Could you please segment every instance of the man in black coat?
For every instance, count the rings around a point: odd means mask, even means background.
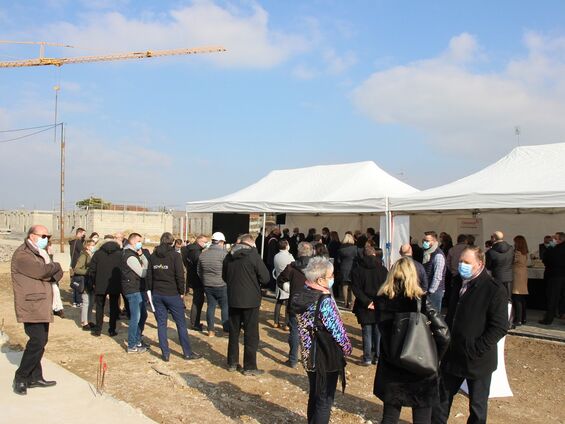
[[[170,313],[175,322],[180,343],[183,350],[183,355],[186,360],[199,359],[200,355],[192,351],[185,320],[183,298],[185,291],[182,259],[174,247],[175,239],[171,233],[165,232],[161,237],[159,246],[154,249],[149,261],[152,271],[148,273],[147,288],[151,292],[158,329],[158,337],[163,361],[169,362],[170,352],[167,331],[168,314]]]
[[[504,236],[501,231],[497,231],[491,235],[491,239],[493,245],[486,253],[486,267],[491,273],[494,280],[502,284],[507,289],[508,300],[511,300],[513,275],[514,251],[513,247],[504,240]]]
[[[432,424],[447,424],[453,398],[461,386],[462,382],[466,379],[469,390],[469,403],[470,415],[467,423],[486,423],[489,392],[492,374],[498,366],[497,342],[504,337],[508,329],[508,306],[506,290],[504,286],[490,277],[484,266],[485,259],[480,247],[467,247],[460,256],[459,275],[453,279],[453,289],[449,302],[446,320],[451,334],[451,342],[441,364],[440,404],[433,408]]]
[[[119,299],[121,291],[121,282],[120,265],[122,254],[122,247],[114,240],[113,236],[109,235],[104,237],[105,240],[99,249],[94,254],[89,265],[89,277],[93,284],[93,290],[95,295],[96,315],[96,325],[92,329],[92,335],[97,336],[101,336],[104,314],[104,309],[107,295],[109,296],[110,308],[109,331],[110,336],[116,336],[116,324],[119,312]]]
[[[298,244],[297,252],[297,256],[296,260],[287,266],[279,275],[277,279],[277,283],[281,289],[285,283],[289,283],[290,287],[289,294],[289,299],[292,299],[293,294],[299,291],[304,287],[306,280],[304,271],[313,254],[313,249],[311,244],[307,242],[302,242]],[[288,342],[289,344],[289,360],[285,363],[292,368],[296,368],[298,364],[298,357],[299,339],[298,324],[296,314],[290,309],[289,316],[289,324],[290,330]]]
[[[556,312],[561,299],[565,296],[565,233],[558,231],[555,235],[549,248],[545,252],[543,261],[546,268],[544,275],[547,285],[547,293],[548,297],[547,304],[547,310],[544,318],[539,323],[546,325],[550,325],[553,321]],[[558,311],[561,313],[565,313],[565,311]]]
[[[387,276],[387,270],[382,264],[382,255],[379,257],[374,247],[368,246],[364,248],[364,256],[359,260],[358,265],[351,273],[351,280],[352,290],[355,296],[355,300],[353,308],[353,312],[362,328],[363,354],[362,365],[367,366],[375,364],[379,356],[380,333],[378,329],[375,308],[375,303],[379,289],[385,281]]]
[[[272,275],[274,267],[274,257],[279,253],[279,249],[278,245],[281,235],[279,227],[275,227],[268,236],[266,245],[265,250],[264,260],[268,270],[271,275],[271,278],[268,285],[268,289],[274,292],[275,290],[276,282]]]
[[[255,247],[253,237],[249,234],[240,236],[240,243],[236,244],[225,258],[223,263],[222,278],[227,284],[229,311],[229,336],[227,360],[229,372],[239,370],[239,337],[242,325],[244,333],[244,358],[243,375],[257,375],[262,374],[263,370],[258,370],[256,357],[259,341],[259,330],[258,323],[261,300],[261,286],[268,283],[271,276]]]
[[[79,257],[83,249],[85,239],[86,235],[86,230],[82,228],[77,228],[75,233],[75,237],[73,240],[69,240],[69,244],[70,250],[69,249],[71,259],[70,266],[71,270],[75,267]]]
[[[204,288],[197,272],[199,257],[201,253],[208,245],[208,238],[203,235],[199,235],[194,243],[193,243],[180,249],[183,262],[186,268],[187,274],[186,291],[190,287],[193,291],[193,296],[190,317],[192,329],[198,331],[203,331],[203,327],[200,321],[201,317],[201,313],[205,298],[204,295]]]
[[[424,266],[413,258],[413,252],[411,244],[405,244],[401,246],[399,252],[402,257],[407,257],[411,259],[416,269],[418,277],[418,281],[421,288],[425,291],[427,291],[429,283],[428,282],[428,277],[425,270]]]

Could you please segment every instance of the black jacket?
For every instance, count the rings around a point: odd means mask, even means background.
[[[279,237],[273,236],[275,235],[270,235],[267,242],[266,247],[265,263],[271,270],[274,266],[274,259],[275,255],[280,251],[278,246],[279,242]]]
[[[98,295],[111,294],[119,294],[121,291],[121,282],[120,265],[122,254],[122,250],[116,241],[111,240],[105,242],[101,245],[100,249],[95,252],[90,262],[88,273],[91,281],[94,285],[94,293]]]
[[[411,258],[416,269],[418,276],[418,280],[421,288],[425,291],[427,291],[429,286],[429,281],[428,276],[424,267],[421,262],[416,261],[413,257]]]
[[[293,262],[286,267],[279,275],[277,279],[277,284],[281,289],[285,282],[290,282],[290,287],[289,298],[292,298],[293,293],[300,291],[304,287],[306,280],[305,276],[304,271],[308,263],[311,258],[310,256],[300,256]]]
[[[453,279],[446,320],[451,333],[451,343],[442,363],[442,369],[453,375],[473,379],[481,378],[493,372],[497,367],[497,343],[508,331],[508,312],[507,291],[501,283],[494,280],[488,275],[487,270],[483,270],[475,279],[470,281],[466,292],[460,297],[460,292],[462,285],[462,278],[458,275]]]
[[[411,244],[413,254],[412,256],[414,260],[420,263],[424,262],[423,261],[424,251],[418,244]]]
[[[376,301],[377,297],[377,292],[385,281],[387,276],[387,269],[382,265],[381,261],[374,256],[367,256],[360,259],[359,264],[351,273],[351,287],[355,297],[353,312],[356,316],[359,324],[363,325],[376,323],[376,311],[373,309],[368,309],[369,304]]]
[[[514,250],[512,246],[505,241],[501,241],[494,244],[486,253],[486,268],[492,273],[492,277],[497,281],[503,283],[512,281],[513,279]]]
[[[83,239],[72,239],[74,240],[69,240],[70,256],[71,258],[70,267],[73,268],[75,267],[79,257],[83,249],[84,244]]]
[[[187,246],[181,248],[181,252],[182,260],[187,272],[186,281],[187,279],[187,287],[191,287],[202,288],[202,283],[197,273],[197,270],[199,257],[203,249],[199,244],[195,242]]]
[[[385,296],[378,296],[376,301],[377,321],[381,336],[380,347],[380,356],[378,362],[373,391],[376,396],[383,401],[395,405],[418,407],[431,407],[439,401],[439,378],[437,373],[429,376],[422,376],[395,365],[390,359],[389,347],[391,343],[393,323],[396,313],[411,312],[417,311],[417,301],[400,295],[391,300]],[[443,337],[435,338],[438,349],[438,357],[441,358],[450,340],[443,321]],[[437,316],[437,311],[434,311],[431,305],[424,295],[421,302],[422,306],[421,310],[422,314]]]
[[[545,274],[544,273],[545,278],[565,278],[565,241],[553,247],[547,248],[545,251],[543,261],[546,267]]]
[[[351,273],[353,266],[355,260],[358,254],[358,248],[354,245],[343,245],[338,251],[338,260],[340,267],[340,273],[342,282],[351,282]]]
[[[261,285],[267,284],[270,280],[270,273],[259,255],[257,249],[244,244],[236,244],[225,258],[223,263],[222,278],[227,283],[228,297],[228,303],[230,307],[241,308],[255,308],[260,306],[261,302]]]
[[[162,244],[155,248],[150,257],[151,272],[146,280],[147,282],[147,289],[152,291],[152,293],[167,296],[184,295],[185,289],[183,266],[181,255],[170,245]]]

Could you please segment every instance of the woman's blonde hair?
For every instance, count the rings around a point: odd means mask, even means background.
[[[398,260],[392,267],[388,274],[386,281],[380,289],[377,295],[384,295],[391,299],[395,298],[398,295],[403,295],[409,298],[420,298],[424,293],[419,284],[417,272],[411,258],[404,257]]]
[[[353,235],[346,233],[343,238],[342,243],[343,244],[355,244],[355,241]]]

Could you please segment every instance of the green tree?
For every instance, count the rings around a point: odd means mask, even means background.
[[[76,202],[76,206],[81,209],[106,209],[110,207],[111,203],[103,200],[102,198],[96,197],[91,196],[91,197]]]

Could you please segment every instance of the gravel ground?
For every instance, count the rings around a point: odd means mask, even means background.
[[[191,342],[195,351],[203,354],[204,360],[186,362],[180,356],[181,351],[173,323],[169,321],[169,334],[172,354],[170,363],[163,363],[159,358],[155,320],[151,313],[144,333],[152,346],[151,353],[130,356],[124,352],[124,340],[127,335],[126,322],[120,321],[118,325],[118,337],[108,338],[106,325],[102,337],[94,338],[78,327],[79,310],[69,307],[68,278],[61,285],[68,319],[57,319],[51,327],[46,352],[47,357],[90,382],[95,383],[99,355],[104,353],[109,368],[105,388],[111,395],[141,409],[148,416],[158,422],[170,424],[185,423],[294,423],[305,422],[307,394],[307,379],[303,368],[291,369],[284,365],[287,349],[287,333],[270,326],[273,304],[267,301],[263,302],[260,318],[260,330],[261,340],[257,363],[266,373],[259,377],[246,377],[238,373],[230,373],[225,369],[227,337],[208,338],[205,334],[190,332]],[[507,424],[512,422],[534,424],[565,423],[564,395],[565,377],[565,344],[508,336],[506,346],[506,362],[510,384],[514,394],[513,398],[494,399],[489,402],[489,423]],[[372,395],[375,367],[362,367],[358,365],[361,354],[361,332],[353,315],[344,312],[343,317],[353,341],[354,353],[347,366],[348,384],[345,394],[337,393],[331,423],[378,423],[382,413],[382,403]],[[5,318],[5,330],[16,347],[24,345],[27,340],[21,325],[15,322],[9,275],[0,274],[0,321]],[[450,423],[463,424],[467,419],[467,399],[459,394],[454,401]],[[411,413],[404,409],[401,417],[404,423],[411,422]]]
[[[4,244],[0,244],[0,263],[5,262],[10,262],[13,254],[14,252],[17,248],[17,246]]]

